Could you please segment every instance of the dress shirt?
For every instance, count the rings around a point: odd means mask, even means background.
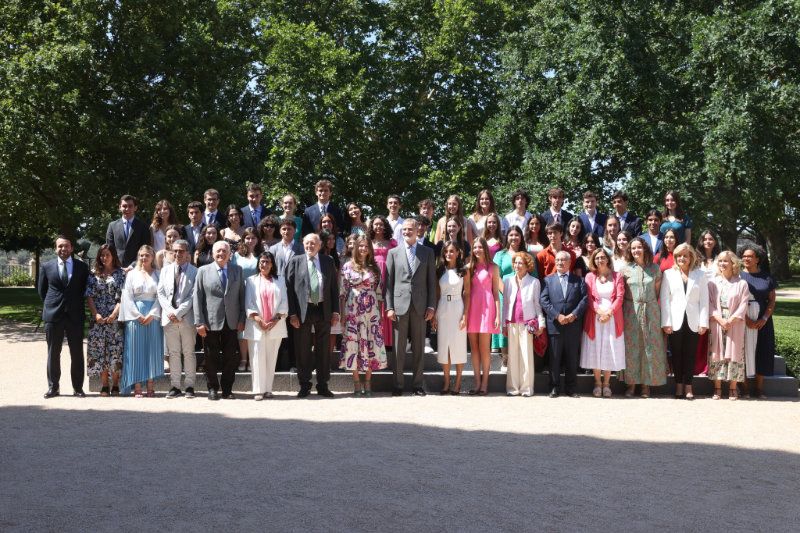
[[[585,211],[585,214],[590,226],[588,229],[589,232],[592,232],[596,224],[595,220],[596,220],[597,211],[595,209],[595,212],[591,214],[587,211]]]
[[[219,211],[215,211],[211,212],[208,211],[204,212],[204,219],[207,225],[210,225],[217,222],[219,214]]]
[[[317,205],[319,211],[321,216],[327,213],[329,204],[330,203],[322,204],[318,202]]]
[[[68,282],[71,278],[73,273],[73,261],[71,256],[66,261],[62,260],[63,259],[58,258],[58,266],[59,270],[58,273],[60,278],[62,277],[62,273],[65,266],[66,266],[67,276]]]

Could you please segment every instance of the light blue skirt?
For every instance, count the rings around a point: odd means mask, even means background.
[[[123,357],[123,364],[120,384],[123,394],[129,394],[134,384],[156,378],[164,374],[163,349],[164,351],[163,330],[159,320],[155,319],[148,325],[141,325],[137,320],[125,321],[125,337]],[[135,301],[137,308],[142,315],[146,315],[152,308],[154,300]]]

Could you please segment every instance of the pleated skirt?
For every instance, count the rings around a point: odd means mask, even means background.
[[[125,321],[125,336],[123,356],[123,364],[120,384],[123,394],[129,393],[134,384],[157,378],[164,374],[164,362],[163,358],[164,350],[163,331],[160,320],[156,319],[145,326],[135,320]],[[151,300],[135,301],[137,308],[142,315],[147,315],[155,302]]]

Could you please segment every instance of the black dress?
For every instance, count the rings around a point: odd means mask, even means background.
[[[756,374],[764,376],[772,376],[774,372],[774,361],[776,348],[774,326],[771,315],[762,328],[758,332],[756,347]],[[751,300],[755,300],[759,305],[759,312],[758,319],[762,319],[768,305],[770,292],[777,289],[777,285],[772,277],[762,270],[754,274],[742,271],[739,276],[747,282],[751,296]]]

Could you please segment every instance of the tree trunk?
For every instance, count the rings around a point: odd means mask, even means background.
[[[770,264],[770,273],[775,280],[785,280],[790,278],[789,255],[789,248],[787,240],[786,232],[781,228],[781,224],[776,224],[775,227],[771,227],[763,231],[766,238]],[[775,222],[783,221],[781,220]]]

